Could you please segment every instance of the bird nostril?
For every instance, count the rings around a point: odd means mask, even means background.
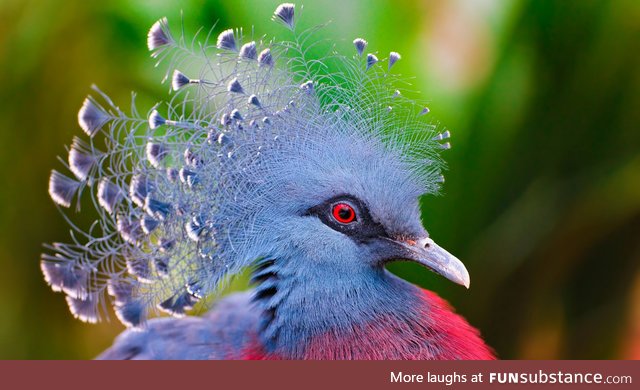
[[[432,241],[428,238],[425,238],[418,241],[420,245],[424,249],[429,249],[431,246]]]

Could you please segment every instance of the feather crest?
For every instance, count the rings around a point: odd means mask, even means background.
[[[118,318],[128,326],[138,326],[157,309],[177,316],[184,315],[200,298],[215,293],[226,279],[261,258],[272,244],[268,240],[275,206],[282,206],[282,191],[300,176],[299,169],[311,168],[315,151],[331,151],[346,142],[364,153],[385,153],[385,160],[408,168],[423,192],[437,192],[443,167],[439,153],[450,144],[439,144],[448,133],[438,136],[435,128],[419,112],[424,107],[398,93],[403,80],[376,65],[378,58],[373,54],[360,58],[368,43],[360,38],[353,41],[357,52],[352,58],[332,51],[322,60],[305,58],[306,48],[297,43],[309,40],[318,29],[296,32],[293,4],[282,4],[275,12],[273,18],[291,30],[292,40],[277,42],[251,41],[239,47],[243,38],[232,29],[222,31],[215,42],[201,42],[198,50],[183,45],[185,38],[174,39],[164,18],[150,28],[148,44],[154,58],[167,63],[175,96],[141,116],[133,99],[130,113],[125,113],[96,88],[105,109],[92,98],[86,100],[79,115],[81,127],[91,139],[102,129],[107,151],[99,152],[90,144],[73,143],[72,171],[81,182],[53,170],[48,191],[55,202],[67,208],[85,181],[99,185],[86,187],[100,217],[88,230],[73,227],[72,243],[52,245],[42,260],[42,271],[53,290],[66,292],[71,312],[83,321],[94,322],[105,316],[103,303],[108,292]],[[200,69],[196,83],[175,68],[184,66],[190,69]],[[401,56],[391,53],[389,67]]]

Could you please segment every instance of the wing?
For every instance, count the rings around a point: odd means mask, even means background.
[[[231,295],[221,301],[203,317],[161,318],[150,320],[144,328],[127,330],[118,336],[113,346],[102,353],[97,359],[104,360],[195,360],[218,359],[244,359],[243,352],[249,350],[256,341],[256,331],[258,320],[258,312],[253,306],[250,300],[250,291]]]

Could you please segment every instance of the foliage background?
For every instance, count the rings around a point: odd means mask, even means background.
[[[442,294],[479,329],[502,358],[640,358],[640,3],[635,1],[434,0],[430,1],[384,0],[305,0],[303,17],[314,22],[334,21],[322,34],[348,51],[354,37],[363,36],[383,55],[394,49],[404,55],[396,70],[415,77],[412,84],[430,100],[433,117],[452,131],[454,148],[445,155],[450,167],[443,196],[424,198],[424,222],[436,240],[466,262],[472,276],[473,286],[468,292],[414,265],[392,265],[392,271]],[[277,30],[269,18],[278,1],[167,0],[90,2],[78,0],[3,0],[0,4],[0,326],[0,358],[32,359],[91,358],[107,346],[122,328],[115,322],[92,326],[72,319],[61,295],[52,293],[41,278],[38,262],[43,242],[65,240],[69,231],[47,194],[48,175],[74,134],[79,134],[75,115],[92,82],[97,84],[125,107],[131,90],[138,91],[142,108],[167,95],[167,86],[158,84],[162,71],[154,68],[145,46],[147,28],[165,14],[176,29],[182,8],[187,31],[219,21],[220,29],[237,25],[269,34]]]

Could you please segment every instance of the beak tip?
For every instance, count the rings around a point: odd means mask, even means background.
[[[445,268],[446,272],[442,274],[452,281],[469,289],[471,281],[469,273],[464,264],[458,259],[454,256],[447,253],[448,255],[448,267]]]
[[[468,272],[465,267],[464,271],[465,271],[462,279],[463,283],[461,284],[467,289],[471,288],[470,287],[470,277]]]
[[[471,288],[470,287],[470,276],[468,271],[462,262],[451,255],[449,267],[443,275],[452,281],[458,284],[463,286],[467,289]]]

